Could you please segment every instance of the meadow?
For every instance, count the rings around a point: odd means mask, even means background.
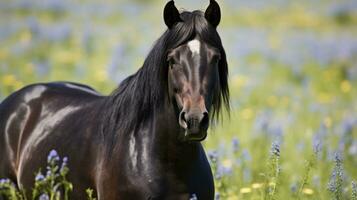
[[[232,109],[230,114],[225,113],[221,121],[213,124],[207,139],[203,142],[215,174],[216,190],[216,199],[231,200],[245,199],[249,200],[262,199],[322,199],[357,199],[357,12],[357,2],[353,0],[304,0],[298,1],[288,0],[252,1],[240,0],[221,0],[222,22],[218,29],[225,47],[229,64],[231,100]],[[123,79],[139,68],[154,42],[166,28],[162,18],[163,1],[154,0],[107,0],[102,2],[91,0],[45,0],[5,0],[0,2],[0,100],[29,83],[67,80],[87,84],[104,94],[110,94]],[[208,5],[208,1],[177,0],[176,5],[188,10],[203,9]],[[71,186],[63,173],[59,182],[70,191]],[[51,189],[37,189],[50,196]],[[1,179],[0,188],[9,184],[6,180]]]

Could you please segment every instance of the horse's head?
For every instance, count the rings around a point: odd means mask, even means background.
[[[179,13],[175,6],[173,1],[168,2],[164,11],[164,20],[170,31],[185,34],[185,29],[196,29],[189,39],[182,41],[167,52],[168,70],[168,87],[170,96],[175,105],[177,111],[178,121],[183,130],[180,138],[186,141],[201,141],[206,138],[210,120],[208,119],[218,113],[223,100],[228,105],[227,65],[225,54],[218,34],[216,28],[220,21],[220,9],[218,4],[214,0],[210,0],[210,4],[205,13],[199,11]],[[192,33],[192,30],[187,31]]]

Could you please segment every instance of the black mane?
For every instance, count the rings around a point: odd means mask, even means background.
[[[219,87],[214,93],[213,103],[211,112],[212,118],[217,118],[221,110],[222,104],[224,104],[229,112],[229,93],[227,80],[228,76],[228,71],[226,59],[226,55],[219,36],[215,28],[208,23],[205,18],[203,12],[199,11],[181,12],[181,19],[184,21],[178,23],[164,33],[156,42],[144,62],[143,66],[134,74],[125,79],[113,93],[106,100],[103,110],[104,115],[102,116],[103,122],[102,130],[104,135],[115,135],[120,130],[134,130],[139,127],[142,123],[149,119],[154,112],[162,107],[168,99],[168,90],[167,85],[168,71],[167,54],[169,50],[177,47],[193,39],[198,36],[205,42],[219,49],[221,54],[221,59],[219,63],[219,72],[220,82]]]

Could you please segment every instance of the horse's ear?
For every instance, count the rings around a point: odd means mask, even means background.
[[[164,9],[164,19],[165,23],[170,30],[177,22],[182,22],[182,19],[180,18],[180,14],[177,8],[176,8],[173,0],[170,0],[166,5]]]
[[[221,12],[219,4],[214,0],[210,0],[210,3],[208,7],[205,12],[205,17],[206,19],[212,26],[217,27],[219,25],[221,18]]]

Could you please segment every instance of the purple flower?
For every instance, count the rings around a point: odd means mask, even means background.
[[[43,174],[39,172],[36,176],[35,179],[35,181],[41,181],[45,179],[43,178],[45,178]]]
[[[273,155],[279,157],[280,157],[280,145],[278,143],[274,142],[271,147],[271,155]]]
[[[249,151],[246,149],[245,148],[242,152],[242,156],[241,154],[242,160],[244,162],[252,160],[251,159],[251,157]]]
[[[10,182],[10,180],[8,179],[0,179],[0,185],[3,184],[9,184]]]
[[[239,151],[240,144],[238,139],[237,138],[233,138],[232,143],[233,152],[235,153]]]
[[[39,198],[39,200],[49,200],[49,196],[46,194],[42,194]]]
[[[211,162],[213,163],[217,163],[218,159],[218,152],[216,150],[208,152],[208,156]]]
[[[190,200],[198,200],[197,195],[196,194],[192,194],[190,198]]]
[[[343,168],[342,164],[343,164],[341,156],[339,153],[335,153],[335,158],[334,156],[335,161],[335,165],[329,181],[328,184],[328,190],[334,194],[336,198],[337,197],[341,197],[342,195],[342,191],[344,176]]]
[[[50,177],[52,173],[51,170],[48,170],[46,173],[46,177]]]
[[[292,193],[297,193],[299,188],[299,185],[295,182],[290,185],[290,189]]]
[[[59,161],[59,159],[60,159],[56,150],[51,150],[47,158],[47,161],[50,162],[53,160],[55,161]]]
[[[62,164],[60,170],[60,172],[64,172],[63,171],[67,165],[68,159],[68,157],[64,157],[62,160]]]
[[[220,200],[220,193],[218,191],[215,195],[215,200]]]

